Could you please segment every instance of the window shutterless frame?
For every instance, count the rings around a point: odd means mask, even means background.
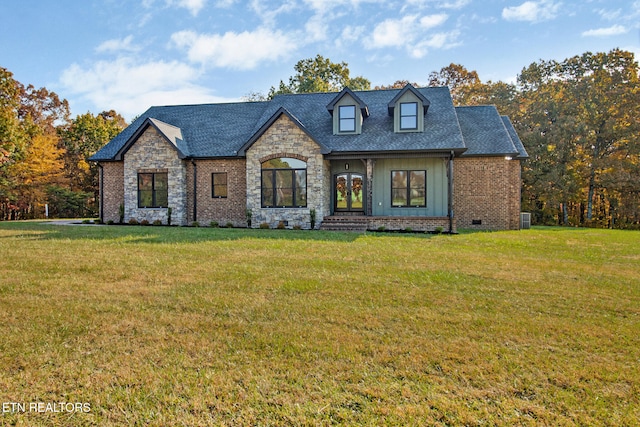
[[[306,163],[300,160],[288,158],[277,158],[264,162],[261,171],[261,206],[264,208],[302,208],[307,206],[307,169],[300,166],[306,166]]]
[[[168,206],[168,174],[165,172],[161,173],[138,173],[138,208],[160,208]]]
[[[411,102],[409,103],[400,103],[400,130],[414,130],[418,129],[418,104],[415,102]]]
[[[212,198],[227,198],[228,194],[227,176],[227,172],[213,172],[212,175]]]
[[[391,207],[426,207],[426,170],[393,170],[391,173]]]
[[[356,107],[353,105],[348,105],[346,106],[339,106],[338,113],[339,111],[339,132],[356,132]]]

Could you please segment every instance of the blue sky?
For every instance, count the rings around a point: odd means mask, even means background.
[[[477,71],[482,81],[513,81],[523,68],[541,59],[560,60],[586,52],[607,52],[616,47],[631,51],[640,57],[640,0],[406,0],[402,1],[386,0],[114,0],[92,1],[3,0],[0,4],[0,66],[9,69],[20,83],[48,88],[69,101],[73,115],[114,109],[129,120],[153,105],[187,104],[236,101],[251,92],[268,92],[269,88],[292,75],[296,61],[320,54],[336,62],[347,62],[352,76],[362,75],[370,80],[373,86],[390,84],[397,80],[408,80],[426,85],[429,74],[453,62]]]

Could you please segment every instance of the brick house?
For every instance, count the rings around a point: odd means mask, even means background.
[[[270,101],[258,102],[152,107],[90,158],[100,166],[100,218],[117,222],[123,210],[125,223],[131,219],[167,222],[170,207],[172,224],[186,225],[196,221],[206,226],[212,221],[246,227],[249,216],[253,228],[267,222],[272,228],[281,222],[288,227],[310,228],[312,211],[316,217],[316,228],[402,229],[455,231],[459,228],[515,229],[519,227],[520,197],[520,161],[528,156],[510,121],[491,106],[454,107],[447,87],[416,88],[409,85],[401,89],[330,93],[279,95]]]

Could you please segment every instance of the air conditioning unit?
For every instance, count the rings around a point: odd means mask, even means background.
[[[531,213],[525,212],[521,212],[520,215],[520,229],[530,229],[531,225]]]

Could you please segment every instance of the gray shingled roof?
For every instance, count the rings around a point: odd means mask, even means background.
[[[430,103],[424,123],[424,132],[394,133],[393,119],[388,112],[388,104],[401,90],[356,91],[357,96],[368,106],[370,116],[364,120],[361,135],[333,135],[332,117],[326,106],[336,99],[336,93],[327,93],[280,95],[268,102],[255,102],[152,107],[143,114],[93,156],[90,160],[99,161],[116,160],[117,153],[128,150],[128,145],[137,137],[143,126],[152,123],[177,147],[185,158],[237,157],[241,148],[250,142],[278,111],[285,111],[294,118],[303,129],[326,150],[333,154],[363,152],[367,153],[394,152],[454,151],[468,155],[510,155],[522,157],[528,156],[509,121],[501,118],[495,107],[454,107],[447,87],[430,87],[417,89]]]
[[[198,158],[203,157],[235,157],[237,151],[254,133],[254,127],[269,103],[261,102],[250,102],[246,103],[233,103],[152,107],[144,113],[130,125],[94,155],[90,160],[99,161],[113,160],[118,152],[136,132],[148,117],[156,119],[180,129],[184,143],[181,150],[186,157]]]
[[[393,117],[388,114],[388,104],[401,90],[361,91],[355,92],[362,101],[368,105],[370,116],[364,120],[361,135],[333,135],[333,126],[331,116],[324,106],[330,103],[335,97],[335,93],[327,93],[284,95],[276,96],[260,120],[261,123],[267,121],[279,108],[283,107],[299,120],[316,140],[330,149],[333,153],[348,152],[418,151],[463,150],[465,147],[457,120],[455,111],[448,88],[444,87],[418,89],[431,103],[425,121],[424,132],[406,133],[394,133]]]
[[[456,107],[457,116],[467,149],[462,156],[493,156],[500,155],[517,157],[520,154],[507,130],[504,123],[495,106],[474,106],[470,107]]]
[[[501,116],[503,122],[515,146],[519,153],[517,157],[519,159],[523,159],[530,158],[524,146],[517,133],[508,116]]]

